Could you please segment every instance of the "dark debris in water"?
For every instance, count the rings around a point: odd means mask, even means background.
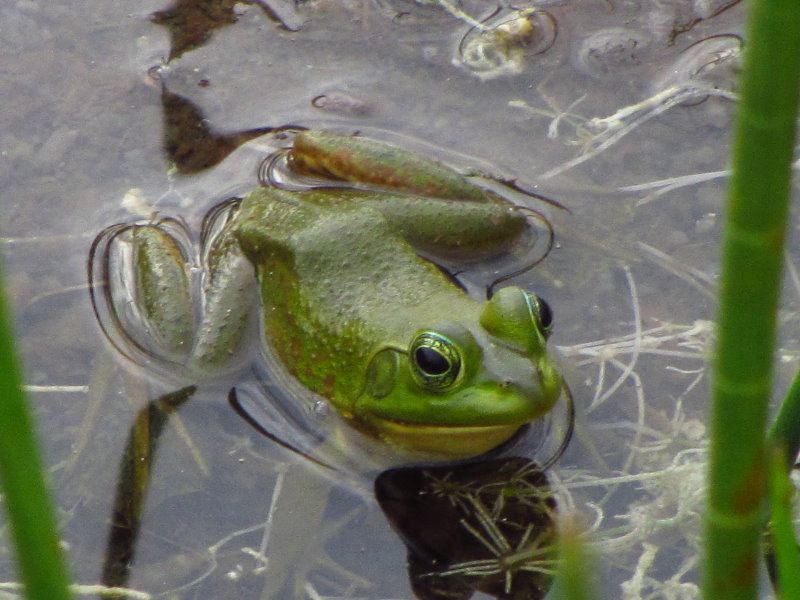
[[[513,457],[437,467],[418,467],[391,469],[380,474],[375,483],[375,495],[386,517],[405,543],[408,551],[408,572],[412,588],[420,600],[468,599],[476,590],[500,599],[537,600],[544,597],[550,587],[556,548],[556,533],[553,521],[556,505],[545,474],[536,464],[525,458]]]
[[[266,1],[250,0],[177,0],[170,8],[153,13],[150,18],[153,23],[166,27],[170,33],[171,45],[169,61],[179,57],[184,53],[202,46],[210,40],[215,30],[236,23],[238,19],[236,4],[257,5],[267,17],[284,29],[297,30],[300,26],[291,15],[286,14]]]
[[[272,131],[269,127],[224,133],[215,131],[210,127],[203,114],[197,106],[182,96],[170,92],[162,85],[162,101],[164,120],[164,134],[163,147],[167,159],[174,164],[178,172],[182,174],[197,173],[219,163],[240,145],[256,137]]]

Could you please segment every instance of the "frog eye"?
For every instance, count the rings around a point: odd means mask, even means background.
[[[529,292],[525,291],[525,297],[532,317],[537,324],[546,340],[552,331],[553,319],[553,313],[548,303],[536,295]]]
[[[441,335],[431,331],[423,331],[416,334],[412,340],[410,348],[410,355],[412,375],[419,385],[433,392],[443,392],[457,380],[461,371],[461,354],[459,349],[452,341]]]
[[[515,286],[509,286],[498,290],[486,304],[480,317],[480,323],[486,332],[502,341],[506,345],[524,354],[541,354],[545,352],[546,341],[552,331],[553,319],[551,310],[547,303],[534,294]]]

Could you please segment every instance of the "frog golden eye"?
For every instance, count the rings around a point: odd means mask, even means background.
[[[461,355],[457,346],[447,338],[431,331],[423,331],[416,334],[413,339],[410,348],[411,369],[414,379],[423,387],[433,392],[443,392],[457,381],[461,370]]]

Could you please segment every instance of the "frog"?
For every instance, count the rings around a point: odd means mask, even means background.
[[[253,360],[254,352],[317,399],[331,406],[353,430],[390,446],[445,460],[475,458],[509,441],[522,428],[548,414],[565,392],[566,387],[554,353],[547,346],[553,319],[548,304],[532,292],[512,284],[499,287],[486,299],[472,297],[444,265],[475,264],[509,252],[531,228],[530,211],[452,167],[423,155],[377,139],[322,130],[302,130],[272,160],[282,159],[289,171],[317,182],[300,190],[272,181],[209,212],[201,241],[202,291],[192,282],[189,235],[180,221],[171,218],[110,227],[103,238],[107,281],[120,264],[129,275],[123,285],[106,285],[106,334],[125,355],[136,354],[194,379],[212,378]],[[259,352],[243,342],[254,327],[257,331]]]

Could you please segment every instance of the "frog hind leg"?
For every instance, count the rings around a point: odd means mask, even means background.
[[[191,291],[191,280],[185,241],[189,235],[182,223],[170,218],[155,222],[141,223],[122,223],[109,227],[98,235],[92,246],[89,259],[89,285],[93,307],[99,323],[108,340],[121,354],[140,365],[154,362],[161,364],[182,363],[189,352],[195,324],[195,313]]]
[[[436,264],[452,279],[465,269],[471,271],[489,269],[480,279],[491,280],[490,288],[531,269],[549,253],[554,240],[553,228],[548,220],[535,210],[507,202],[487,203],[408,196],[374,195],[360,195],[360,202],[369,202],[382,212],[390,226],[413,247],[418,254]]]
[[[387,219],[421,256],[429,260],[464,287],[460,279],[455,278],[465,270],[471,271],[478,281],[491,282],[485,287],[488,298],[496,286],[528,271],[541,262],[549,254],[554,242],[554,231],[549,221],[540,213],[527,207],[506,203],[481,203],[449,200],[387,197],[379,201]]]
[[[423,196],[348,189],[311,189],[296,194],[305,204],[326,209],[336,205],[368,207],[381,213],[390,228],[409,243],[418,253],[432,260],[464,264],[483,261],[507,252],[525,235],[536,237],[538,229],[532,225],[529,209],[515,205],[507,201],[497,202],[485,202],[436,198]]]
[[[121,354],[135,363],[160,372],[167,377],[202,379],[216,378],[241,366],[239,349],[244,345],[254,297],[253,269],[229,234],[230,223],[239,205],[235,202],[227,202],[212,210],[205,223],[200,258],[196,258],[190,234],[181,220],[167,218],[143,223],[121,223],[108,228],[97,237],[92,247],[89,264],[90,288],[93,306],[102,330],[111,343]],[[202,272],[202,294],[196,293],[199,272]]]
[[[240,205],[239,199],[231,199],[212,209],[204,220],[201,249],[201,261],[203,270],[201,315],[195,336],[189,366],[190,370],[199,374],[219,374],[236,370],[246,362],[248,353],[244,351],[248,341],[248,333],[253,329],[250,325],[253,318],[256,287],[253,267],[242,252],[238,242],[231,233]]]

